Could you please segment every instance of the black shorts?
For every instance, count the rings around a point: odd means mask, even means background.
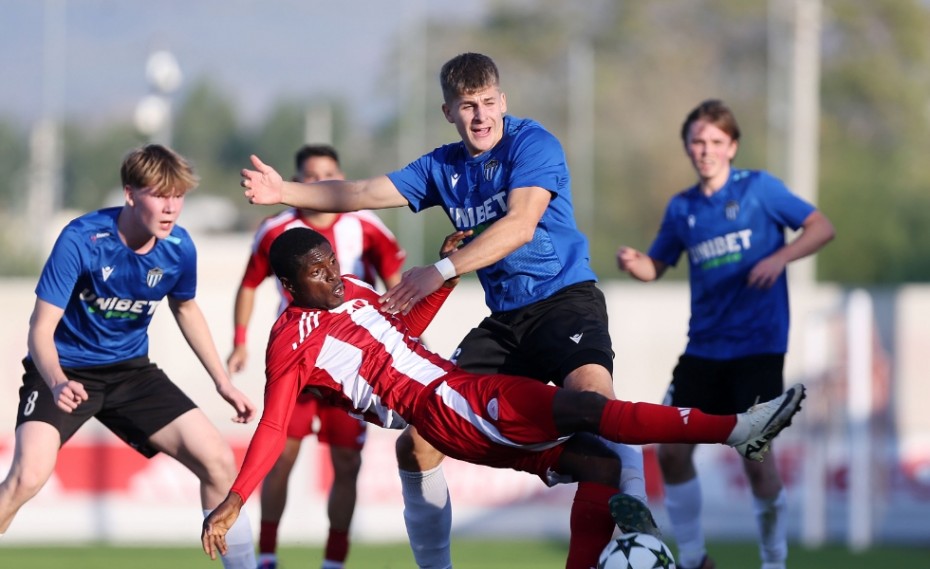
[[[593,282],[584,282],[564,288],[548,298],[516,310],[493,313],[467,334],[451,359],[459,366],[472,373],[521,375],[561,386],[565,375],[586,364],[599,364],[612,373],[613,359],[612,343],[609,334],[605,297]]]
[[[41,421],[52,425],[59,431],[62,445],[90,418],[95,417],[111,431],[141,454],[150,458],[159,452],[147,442],[150,436],[196,406],[192,400],[170,381],[164,372],[146,358],[142,357],[110,365],[76,368],[62,368],[67,377],[82,384],[89,398],[70,413],[63,412],[54,402],[51,391],[30,359],[23,360],[24,372],[17,415],[17,426],[29,421]]]
[[[673,372],[673,378],[665,397],[664,404],[679,407],[695,408],[710,414],[732,414],[744,412],[757,402],[768,401],[782,394],[784,390],[784,379],[783,374],[784,354],[764,354],[726,360],[714,360],[682,354]]]

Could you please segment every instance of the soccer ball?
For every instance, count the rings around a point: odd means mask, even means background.
[[[610,542],[604,549],[599,558],[597,569],[678,569],[670,550],[659,538],[643,533],[627,533],[619,536]]]

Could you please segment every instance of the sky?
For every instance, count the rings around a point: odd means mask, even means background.
[[[0,89],[0,117],[28,126],[46,113],[89,122],[107,122],[117,117],[130,120],[140,100],[151,91],[145,73],[146,60],[153,51],[168,50],[177,58],[183,77],[178,97],[198,78],[207,76],[226,91],[246,121],[259,119],[276,100],[334,96],[345,98],[361,120],[376,119],[385,94],[378,89],[392,63],[388,57],[398,38],[424,16],[431,19],[453,16],[463,21],[476,21],[486,7],[487,0],[11,0],[0,0],[0,73],[13,80]]]

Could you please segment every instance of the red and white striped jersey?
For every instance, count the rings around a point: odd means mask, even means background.
[[[399,271],[407,256],[392,233],[376,215],[369,211],[350,212],[339,214],[334,223],[327,227],[318,227],[307,221],[298,208],[290,208],[262,221],[253,241],[252,250],[241,285],[247,288],[256,288],[268,277],[274,275],[269,259],[269,253],[272,242],[283,232],[294,227],[307,227],[320,233],[330,242],[339,262],[342,273],[357,275],[373,286],[379,277],[383,280]],[[277,286],[282,299],[279,314],[291,300],[278,281]]]
[[[417,339],[443,304],[451,289],[442,287],[416,304],[408,315],[390,315],[379,311],[378,293],[368,284],[351,276],[343,276],[345,287],[345,303],[331,310],[311,309],[290,305],[273,326],[266,353],[266,388],[263,414],[248,452],[248,458],[233,489],[245,498],[251,493],[277,458],[284,446],[286,430],[298,394],[307,386],[325,401],[364,417],[367,421],[389,428],[404,428],[422,392],[431,390],[429,386],[455,369],[453,364],[425,348]]]

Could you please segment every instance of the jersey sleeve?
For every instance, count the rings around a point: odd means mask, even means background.
[[[414,306],[407,315],[401,315],[400,318],[408,329],[411,336],[416,337],[421,336],[427,327],[432,321],[452,291],[452,288],[443,286],[424,298]]]
[[[386,278],[398,273],[406,260],[406,253],[401,247],[393,234],[375,214],[368,212],[359,212],[363,225],[363,258],[366,264],[372,267],[383,282]]]
[[[245,288],[257,288],[265,279],[273,274],[270,264],[269,256],[270,244],[269,234],[265,232],[258,232],[253,243],[252,251],[248,260],[241,284]]]
[[[648,252],[649,257],[662,262],[669,266],[675,266],[685,248],[685,244],[678,235],[677,228],[679,221],[679,206],[677,198],[672,198],[667,207],[658,232]]]
[[[790,191],[781,180],[765,172],[760,172],[761,189],[758,193],[759,200],[768,215],[778,224],[796,230],[801,227],[807,218],[816,208],[811,204]]]
[[[441,204],[441,198],[438,190],[430,175],[435,161],[433,156],[438,151],[422,156],[401,169],[387,175],[396,188],[407,200],[411,210],[417,212]]]
[[[44,266],[35,290],[38,298],[62,309],[66,308],[82,270],[82,259],[76,241],[78,237],[75,231],[66,227],[59,236]]]
[[[266,381],[263,413],[249,446],[239,473],[231,489],[245,501],[269,472],[284,448],[287,436],[286,432],[300,389],[300,370],[305,368],[302,363],[296,361],[296,353],[286,340],[274,332],[266,353]],[[300,351],[305,357],[307,351]],[[280,332],[280,328],[276,327],[276,332]]]
[[[183,301],[195,298],[197,285],[197,253],[195,245],[189,234],[185,232],[178,245],[181,249],[179,260],[179,268],[180,276],[177,282],[168,294],[171,297]]]
[[[513,166],[511,171],[509,185],[510,189],[525,187],[541,187],[556,195],[565,187],[568,180],[568,171],[566,159],[563,148],[556,137],[542,128],[529,128],[524,134],[520,135],[514,145],[513,154]]]

